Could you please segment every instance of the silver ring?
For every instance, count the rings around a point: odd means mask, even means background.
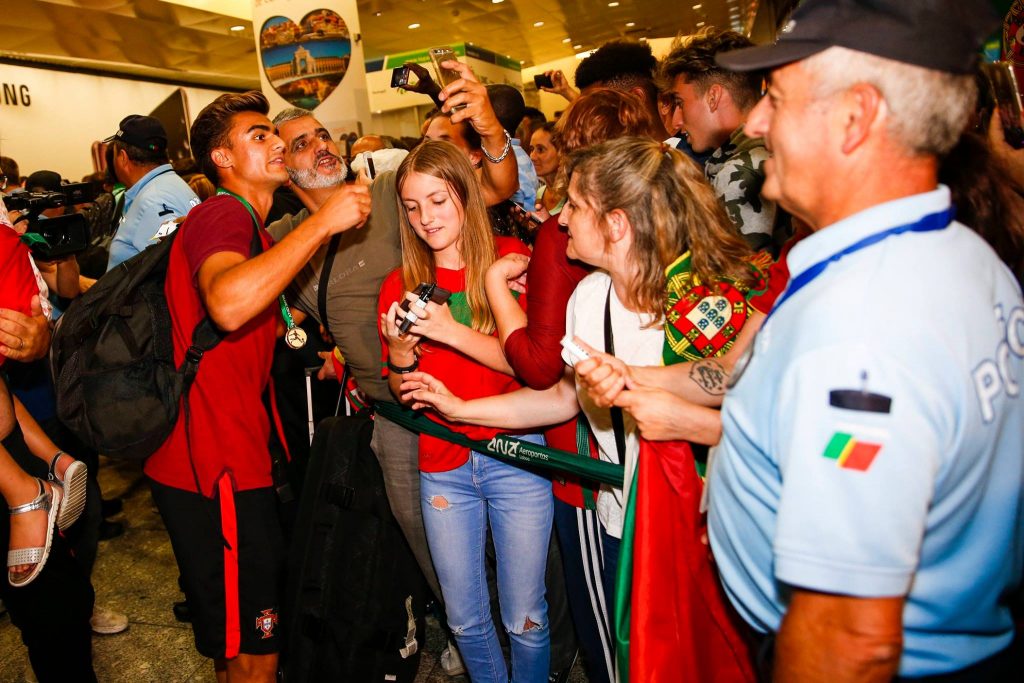
[[[413,303],[414,306],[416,306],[422,310],[426,309],[427,302],[422,299],[416,299]]]
[[[413,323],[418,322],[419,318],[416,313],[410,310],[406,312],[405,319]]]

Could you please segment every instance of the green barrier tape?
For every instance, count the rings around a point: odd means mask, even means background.
[[[376,403],[375,410],[381,416],[414,432],[423,433],[482,452],[511,463],[520,462],[559,472],[564,472],[621,488],[624,480],[624,467],[619,465],[543,446],[500,434],[488,441],[477,441],[453,431],[421,414],[393,403],[380,401]]]
[[[37,233],[27,232],[19,236],[22,243],[30,247],[34,245],[39,244],[49,247],[51,246],[43,236]]]

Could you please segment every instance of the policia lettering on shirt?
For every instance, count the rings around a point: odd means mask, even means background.
[[[1024,357],[1024,308],[1015,307],[1005,317],[1001,306],[997,306],[993,312],[1001,325],[1005,321],[1005,337],[996,348],[991,358],[986,359],[977,366],[972,374],[983,419],[986,424],[992,422],[995,417],[994,399],[1004,392],[1010,397],[1017,397],[1020,393],[1020,383],[1023,378],[1014,373],[1010,359],[1011,354],[1019,359]]]

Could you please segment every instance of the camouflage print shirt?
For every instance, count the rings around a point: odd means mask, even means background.
[[[722,201],[730,218],[742,235],[755,250],[770,247],[776,219],[776,203],[762,199],[761,192],[765,177],[764,164],[770,156],[762,138],[749,138],[743,132],[741,125],[723,145],[714,151],[705,165],[705,175]]]

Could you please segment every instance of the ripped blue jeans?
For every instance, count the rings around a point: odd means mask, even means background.
[[[553,503],[550,479],[472,451],[469,460],[461,467],[443,473],[420,472],[423,517],[432,558],[442,589],[448,623],[473,683],[508,683],[508,672],[491,617],[485,570],[485,549],[487,526],[489,522],[497,558],[497,581],[502,621],[511,641],[512,683],[540,683],[549,679],[550,645],[544,577],[553,516]],[[542,436],[532,435],[519,438],[542,444]]]

